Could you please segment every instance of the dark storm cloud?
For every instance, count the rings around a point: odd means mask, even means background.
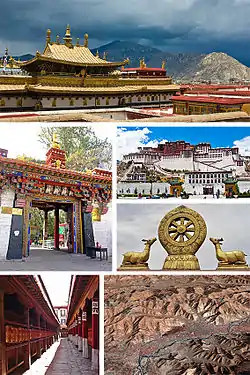
[[[129,40],[137,42],[142,40],[149,45],[161,47],[166,50],[207,52],[212,51],[215,45],[217,51],[227,45],[231,45],[235,51],[238,45],[243,52],[247,54],[246,47],[249,43],[248,37],[250,26],[250,0],[122,0],[73,0],[69,1],[63,0],[43,0],[1,0],[0,48],[6,45],[10,45],[13,53],[23,53],[32,52],[43,47],[47,28],[51,28],[54,39],[57,33],[63,37],[66,24],[70,23],[73,35],[82,38],[86,31],[90,37],[90,44],[94,41],[94,46],[116,40]]]

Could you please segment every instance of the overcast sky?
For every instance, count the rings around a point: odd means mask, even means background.
[[[207,225],[207,237],[201,248],[196,254],[202,270],[214,270],[218,267],[214,247],[209,240],[209,237],[225,238],[222,247],[223,251],[237,250],[241,250],[248,254],[247,260],[250,264],[250,236],[249,227],[250,205],[242,204],[203,204],[185,204],[185,206],[192,208],[202,215]],[[148,238],[158,237],[158,227],[161,220],[168,212],[176,207],[174,204],[150,203],[137,202],[139,203],[127,203],[125,204],[119,203],[117,209],[117,233],[118,249],[117,260],[119,268],[123,258],[121,255],[128,251],[142,251],[144,247],[142,240],[143,238],[150,239]],[[151,255],[149,261],[149,268],[153,270],[161,270],[167,254],[158,239],[151,247]]]
[[[24,154],[31,157],[42,160],[45,160],[46,156],[46,150],[43,145],[38,140],[38,135],[41,129],[41,125],[33,123],[16,124],[8,123],[7,124],[1,123],[0,126],[0,148],[9,150],[8,157],[13,158],[19,155],[23,155]],[[115,136],[115,129],[109,125],[100,125],[94,124],[92,125],[86,125],[91,127],[99,138],[104,139],[107,137],[111,142]],[[44,127],[49,125],[43,124]]]
[[[5,46],[9,47],[10,53],[14,55],[18,54],[33,53],[44,48],[45,36],[47,28],[51,28],[53,37],[57,34],[64,35],[66,23],[71,23],[73,36],[83,38],[85,32],[89,34],[91,48],[116,40],[125,40],[143,43],[152,46],[159,47],[167,51],[184,52],[206,52],[219,51],[226,52],[245,61],[249,61],[250,0],[128,0],[124,1],[118,0],[73,0],[69,1],[63,0],[52,1],[48,0],[1,0],[0,49],[3,53]]]
[[[46,288],[53,306],[67,305],[68,303],[69,288],[70,286],[71,274],[66,272],[44,272],[41,276]]]

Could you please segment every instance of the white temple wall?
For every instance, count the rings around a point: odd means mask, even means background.
[[[108,207],[109,208],[107,213],[101,216],[101,221],[99,222],[93,222],[93,227],[95,243],[95,245],[98,241],[102,248],[107,248],[108,250],[108,257],[112,256],[112,204],[109,204]]]
[[[243,181],[238,181],[238,185],[240,193],[241,193],[245,192],[250,191],[250,180],[241,180]]]
[[[143,183],[135,182],[131,183],[125,182],[119,182],[117,185],[117,193],[119,194],[134,194],[135,189],[137,189],[137,194],[141,193],[142,195],[144,189],[144,194],[150,194],[151,184],[149,183]],[[161,182],[163,183],[158,182],[152,184],[152,194],[160,194],[164,193],[169,194],[170,192],[170,185],[167,183]],[[128,189],[130,189],[130,193],[126,193]],[[159,193],[158,191],[159,188]],[[123,193],[122,192],[123,189]]]
[[[183,188],[186,193],[199,195],[203,195],[203,188],[206,187],[206,184],[190,184],[185,182],[183,185]],[[213,186],[214,190],[214,195],[219,189],[221,196],[225,191],[225,184],[221,183],[220,184],[216,183],[212,183],[207,185],[208,187]]]
[[[5,260],[7,254],[9,243],[10,234],[11,228],[12,214],[6,214],[2,213],[2,207],[8,207],[12,208],[13,206],[14,199],[15,195],[14,191],[10,189],[6,190],[3,190],[0,196],[0,203],[1,201],[0,210],[0,259]]]

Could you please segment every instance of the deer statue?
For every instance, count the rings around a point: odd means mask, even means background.
[[[148,261],[150,253],[150,249],[153,244],[157,239],[155,238],[151,238],[153,239],[145,240],[147,239],[142,239],[143,242],[145,242],[145,246],[143,252],[128,252],[124,254],[123,255],[124,258],[123,259],[122,265],[126,265],[130,264],[134,265],[139,264],[145,263],[144,264]]]
[[[239,250],[235,250],[229,251],[224,252],[221,247],[221,245],[224,240],[223,238],[218,239],[214,238],[210,238],[210,240],[214,245],[215,247],[217,260],[222,264],[238,264],[247,265],[245,257],[248,254],[244,254],[244,252]]]

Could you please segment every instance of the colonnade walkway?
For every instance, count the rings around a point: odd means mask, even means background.
[[[60,375],[64,374],[71,375],[98,375],[98,370],[91,370],[91,360],[83,357],[82,353],[78,351],[78,350],[71,341],[67,338],[62,338],[59,346],[54,357],[47,370],[45,375]]]

